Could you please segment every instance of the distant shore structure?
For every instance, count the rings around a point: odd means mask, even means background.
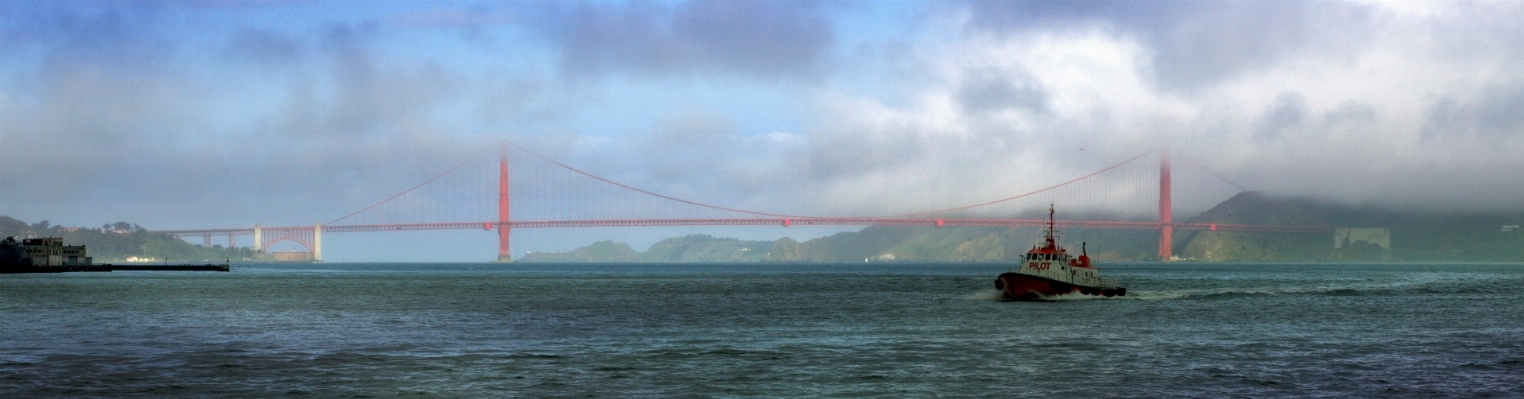
[[[87,255],[87,249],[85,245],[64,245],[63,238],[54,237],[46,238],[28,238],[21,241],[20,246],[22,253],[21,265],[40,266],[88,266],[92,264],[92,258]]]
[[[312,252],[300,251],[278,251],[274,252],[270,252],[276,262],[312,262],[317,260]]]
[[[87,255],[86,245],[70,246],[64,245],[63,238],[56,237],[38,238],[28,238],[18,242],[13,235],[0,241],[0,274],[27,273],[100,272],[110,272],[115,270],[130,271],[217,271],[226,272],[231,270],[230,263],[214,264],[190,264],[120,265],[93,265],[93,259]]]

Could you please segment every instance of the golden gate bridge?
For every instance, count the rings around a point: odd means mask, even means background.
[[[1168,148],[1157,148],[1087,174],[1026,192],[995,199],[920,212],[862,216],[821,216],[758,211],[711,204],[642,189],[574,167],[506,141],[501,146],[494,166],[479,154],[410,188],[338,218],[310,225],[158,230],[178,238],[201,236],[205,246],[211,246],[213,237],[227,236],[229,247],[234,247],[238,236],[253,236],[253,249],[263,250],[278,242],[293,242],[312,252],[314,260],[321,260],[323,233],[481,229],[498,235],[498,261],[511,261],[510,238],[514,229],[601,227],[706,226],[976,226],[1045,227],[1047,218],[1025,218],[1018,216],[1058,201],[1067,209],[1107,210],[1125,204],[1157,198],[1157,220],[1056,220],[1060,228],[1159,230],[1158,255],[1162,261],[1172,259],[1172,235],[1175,230],[1302,233],[1331,232],[1335,227],[1174,222],[1177,191],[1186,191],[1190,204],[1201,211],[1247,188],[1190,160],[1191,168],[1173,169]],[[1182,190],[1174,185],[1184,171],[1195,185]],[[1157,176],[1157,191],[1139,181],[1151,181]]]

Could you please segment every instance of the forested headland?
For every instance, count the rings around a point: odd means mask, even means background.
[[[1341,237],[1335,232],[1299,233],[1252,233],[1176,230],[1171,250],[1180,261],[1345,262],[1524,262],[1524,231],[1517,227],[1524,219],[1524,212],[1458,212],[1393,210],[1372,206],[1348,205],[1244,192],[1182,222],[1265,225],[1314,226],[1379,233],[1379,239]],[[603,241],[565,252],[535,252],[521,257],[523,262],[1007,262],[1016,260],[1037,241],[1041,230],[1029,227],[870,226],[856,232],[845,232],[800,242],[787,237],[774,241],[748,241],[699,235],[665,239],[642,253],[624,243]],[[1076,228],[1063,230],[1062,242],[1077,253],[1086,242],[1089,255],[1102,261],[1158,261],[1158,230],[1109,230]]]
[[[0,238],[14,236],[19,240],[25,238],[62,237],[66,245],[85,245],[89,255],[96,264],[126,261],[130,258],[177,262],[236,260],[267,260],[269,255],[244,247],[229,248],[218,244],[208,247],[190,243],[167,234],[150,232],[141,226],[125,222],[106,223],[99,227],[82,227],[51,225],[45,220],[29,224],[23,221],[7,216],[0,216]]]

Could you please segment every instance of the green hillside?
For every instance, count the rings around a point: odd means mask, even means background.
[[[1320,262],[1421,261],[1495,261],[1524,262],[1524,230],[1512,231],[1503,227],[1524,222],[1524,213],[1460,213],[1396,211],[1376,207],[1346,205],[1246,192],[1186,221],[1206,223],[1303,226],[1379,230],[1385,238],[1381,243],[1347,239],[1336,244],[1334,233],[1247,233],[1177,230],[1173,238],[1172,251],[1181,261],[1316,261]],[[871,226],[856,232],[845,232],[801,242],[787,237],[776,241],[744,241],[700,235],[666,239],[638,253],[625,244],[605,241],[567,252],[527,254],[521,262],[999,262],[1015,260],[1036,243],[1041,231],[1036,228],[899,226]],[[1158,232],[1154,230],[1064,229],[1061,242],[1077,253],[1084,242],[1090,255],[1101,261],[1158,261]]]
[[[574,262],[914,262],[999,262],[1014,260],[1036,242],[1040,230],[1032,228],[870,226],[858,232],[846,232],[801,242],[786,237],[775,241],[745,241],[701,235],[670,238],[654,244],[644,252],[637,252],[627,244],[610,241],[602,241],[566,252],[530,252],[519,261],[529,263]],[[1088,246],[1092,254],[1103,260],[1145,260],[1156,251],[1157,235],[1152,231],[1078,230],[1065,232],[1076,247],[1080,241],[1109,244]]]
[[[1462,212],[1400,211],[1371,206],[1342,205],[1297,198],[1284,198],[1248,192],[1240,194],[1189,220],[1190,222],[1268,225],[1292,225],[1384,229],[1390,237],[1387,247],[1361,242],[1341,242],[1336,250],[1334,235],[1327,233],[1242,233],[1199,231],[1175,233],[1173,252],[1181,259],[1211,261],[1492,261],[1524,262],[1524,232],[1503,227],[1524,222],[1524,212]]]

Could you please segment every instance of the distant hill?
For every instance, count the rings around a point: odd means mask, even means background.
[[[1373,206],[1344,205],[1299,198],[1277,197],[1246,191],[1189,220],[1190,222],[1271,225],[1303,225],[1361,229],[1385,230],[1389,238],[1386,246],[1356,241],[1335,242],[1335,235],[1323,233],[1238,233],[1201,231],[1176,233],[1173,252],[1182,259],[1219,261],[1524,261],[1524,231],[1506,228],[1524,222],[1524,212],[1465,212],[1399,211]]]
[[[1182,261],[1524,261],[1524,231],[1503,228],[1524,221],[1524,213],[1401,212],[1376,207],[1343,205],[1299,198],[1284,198],[1246,191],[1187,221],[1193,222],[1233,224],[1322,226],[1345,229],[1346,240],[1336,243],[1334,233],[1243,233],[1177,230],[1172,251]],[[774,241],[745,241],[701,235],[665,239],[640,253],[627,244],[605,241],[567,252],[526,254],[522,262],[1007,262],[1015,260],[1035,243],[1040,232],[1038,228],[869,226],[857,232],[846,232],[799,242],[788,237]],[[1157,261],[1158,231],[1149,230],[1064,229],[1062,242],[1077,253],[1084,242],[1090,255],[1101,261]],[[1381,239],[1364,239],[1362,235],[1378,235]]]
[[[774,250],[765,260],[770,261],[799,262],[1001,262],[1016,260],[1038,240],[1040,230],[1036,228],[898,226],[869,226],[858,232],[846,232],[798,243],[786,238],[775,243]],[[1081,242],[1098,243],[1107,242],[1104,251],[1100,245],[1089,245],[1090,254],[1106,260],[1138,259],[1148,252],[1138,249],[1148,242],[1157,242],[1157,235],[1139,231],[1070,229],[1060,232],[1065,235],[1065,243],[1077,252]]]
[[[574,262],[904,262],[1000,262],[1014,259],[1035,243],[1039,231],[1034,228],[870,226],[858,232],[846,232],[801,242],[788,238],[771,241],[746,241],[702,235],[693,235],[662,240],[644,252],[638,252],[625,243],[602,241],[566,252],[530,252],[519,260],[528,263]],[[1102,249],[1099,245],[1090,246],[1091,254],[1103,260],[1140,259],[1152,250],[1146,246],[1157,242],[1157,234],[1147,231],[1093,230],[1068,233],[1071,240],[1118,243]]]
[[[18,239],[32,237],[62,237],[66,245],[85,245],[89,256],[97,263],[121,262],[130,257],[193,261],[230,259],[235,260],[267,260],[269,255],[244,247],[228,248],[218,245],[207,247],[186,242],[163,233],[151,233],[142,227],[125,222],[118,222],[97,228],[55,226],[43,221],[30,225],[20,220],[6,216],[0,216],[0,238],[15,235]]]

